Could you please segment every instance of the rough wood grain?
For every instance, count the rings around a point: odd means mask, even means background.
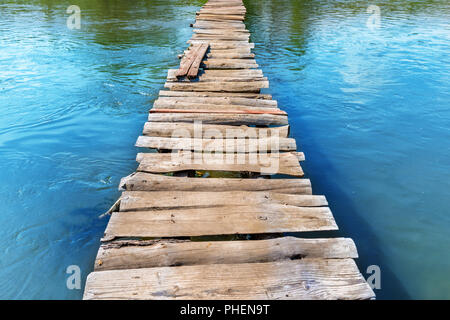
[[[214,81],[218,82],[225,81],[267,81],[267,77],[263,77],[262,71],[255,69],[205,69],[198,73],[198,81]],[[172,81],[179,81],[180,79],[176,74],[177,70],[171,69],[168,72],[167,80]]]
[[[218,192],[206,191],[202,192],[198,191],[124,191],[120,198],[120,211],[132,211],[153,210],[187,208],[209,208],[220,211],[221,207],[225,207],[231,204],[234,206],[267,205],[277,204],[286,206],[305,207],[319,207],[329,205],[325,197],[318,195],[294,195],[263,191],[224,191]]]
[[[264,81],[268,81],[269,80],[265,77],[253,76],[236,76],[224,77],[222,76],[218,77],[209,75],[205,75],[202,71],[196,80],[199,82],[245,82]],[[191,79],[183,78],[179,77],[172,78],[174,77],[168,77],[167,80],[168,82],[191,81]],[[210,69],[203,69],[206,70],[212,70]],[[248,69],[246,70],[250,70],[252,69]],[[230,69],[225,69],[228,70]]]
[[[252,53],[247,53],[236,52],[232,53],[208,53],[207,56],[208,59],[252,59],[256,56]]]
[[[193,49],[181,60],[179,69],[176,72],[175,76],[186,76],[192,64],[195,59],[197,54],[201,48],[206,44],[202,43],[200,44],[193,44]]]
[[[289,126],[285,126],[268,128],[259,128],[244,126],[212,125],[193,123],[173,123],[147,122],[144,126],[143,134],[147,136],[164,137],[195,137],[199,138],[212,135],[221,136],[224,138],[233,138],[241,139],[245,138],[252,139],[259,137],[267,137],[274,136],[282,138],[286,138],[289,133]]]
[[[215,35],[199,34],[195,34],[190,38],[193,40],[217,40],[236,41],[247,41],[249,40],[249,36],[244,34],[245,35],[232,35],[234,34],[226,35],[227,34],[219,35]]]
[[[195,151],[212,152],[241,153],[264,152],[295,151],[297,148],[295,139],[289,138],[271,137],[265,138],[243,139],[222,139],[217,137],[216,134],[211,132],[210,136],[198,138],[159,137],[145,136],[139,136],[134,146],[147,148],[169,150],[178,150]]]
[[[309,179],[252,179],[230,178],[195,178],[177,177],[141,172],[136,172],[126,177],[122,178],[119,185],[121,190],[136,191],[212,191],[220,192],[231,191],[267,191],[290,194],[312,194],[311,184]]]
[[[148,119],[149,122],[181,122],[192,123],[196,121],[200,121],[205,124],[241,125],[288,125],[288,120],[285,115],[259,114],[220,114],[216,113],[212,114],[204,113],[150,113]]]
[[[177,91],[188,91],[227,92],[259,92],[261,88],[268,88],[269,86],[268,81],[253,81],[251,82],[166,82],[164,87]]]
[[[279,109],[275,107],[267,106],[260,107],[258,106],[251,106],[231,104],[214,104],[198,103],[184,102],[170,103],[158,102],[160,103],[155,103],[153,107],[149,112],[154,112],[157,110],[167,110],[166,112],[170,112],[168,110],[184,110],[189,113],[192,112],[199,112],[202,110],[205,112],[230,113],[235,113],[239,114],[244,113],[258,113],[277,114],[286,115],[286,112]]]
[[[204,104],[227,105],[232,105],[249,106],[263,108],[277,108],[277,100],[270,100],[256,99],[240,97],[160,97],[154,102],[154,106],[159,107],[167,106],[171,106],[179,104],[185,104],[189,103],[194,104]]]
[[[338,229],[329,207],[304,207],[288,206],[281,204],[255,204],[257,205],[239,206],[232,205],[216,207],[212,206],[204,207],[185,207],[144,211],[113,212],[110,219],[105,232],[104,241],[122,237],[172,237],[235,234],[256,234],[265,233],[321,231]]]
[[[201,43],[208,42],[212,50],[222,50],[238,48],[254,48],[254,43],[251,43],[243,41],[233,41],[215,40],[211,40],[207,41],[203,40],[196,40],[192,39],[187,41],[187,43],[192,44],[190,45]]]
[[[203,65],[204,65],[206,69],[247,69],[258,68],[258,63],[257,65],[254,59],[218,59],[212,58],[207,60],[203,61]],[[268,84],[267,82],[267,86],[268,88]]]
[[[299,177],[303,176],[303,171],[299,163],[298,155],[294,152],[275,154],[212,154],[183,151],[175,153],[138,153],[136,160],[141,163],[136,171],[154,173],[165,173],[189,170],[219,171],[232,172],[253,172],[265,174],[285,174]]]
[[[197,77],[200,65],[209,47],[209,44],[204,43],[200,45],[200,46],[196,52],[193,60],[188,72],[187,73],[188,78],[192,79],[193,78]]]
[[[162,97],[242,97],[254,99],[262,99],[269,100],[273,97],[269,94],[254,93],[242,92],[205,92],[185,91],[165,90],[161,90],[158,94]]]
[[[200,29],[225,29],[242,30],[246,30],[245,28],[245,24],[241,22],[230,22],[210,21],[198,21],[193,24],[192,25],[193,28]]]
[[[197,34],[205,34],[214,35],[233,34],[240,35],[244,34],[249,35],[249,31],[245,29],[238,29],[238,30],[231,28],[218,28],[220,29],[214,28],[203,28],[199,29],[193,29],[193,32]]]
[[[209,21],[244,21],[244,16],[242,15],[233,15],[229,14],[229,15],[224,14],[224,15],[219,14],[205,13],[201,13],[197,15],[196,21],[206,20]]]
[[[350,238],[311,239],[306,239],[291,237],[283,237],[274,239],[262,240],[232,241],[202,241],[198,242],[166,240],[118,240],[102,244],[96,258],[95,271],[118,269],[127,269],[193,265],[246,263],[278,261],[282,260],[312,258],[326,258],[330,259],[357,258],[358,256],[355,244]]]
[[[302,260],[241,264],[221,264],[190,266],[151,268],[102,271],[91,273],[88,277],[85,291],[84,299],[233,299],[267,299],[271,300],[286,299],[301,299],[305,300],[318,299],[340,300],[347,299],[374,299],[374,294],[358,270],[356,265],[352,259],[302,259]]]

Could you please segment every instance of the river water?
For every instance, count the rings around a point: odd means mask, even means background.
[[[246,23],[255,44],[256,60],[270,81],[269,91],[289,115],[292,135],[308,159],[302,166],[313,183],[314,194],[326,194],[340,229],[335,235],[353,237],[359,250],[358,266],[365,277],[367,266],[378,265],[381,271],[381,289],[375,289],[378,299],[411,298],[417,299],[450,298],[450,216],[449,211],[450,169],[450,6],[448,1],[377,1],[379,20],[367,13],[368,1],[245,0],[248,12]],[[80,266],[83,281],[91,269],[108,218],[99,218],[119,196],[117,186],[120,178],[136,169],[134,142],[141,131],[151,104],[164,84],[167,69],[176,67],[192,31],[189,26],[203,1],[145,0],[138,1],[78,0],[72,2],[81,8],[81,29],[67,28],[67,3],[63,1],[25,1],[1,0],[0,5],[0,200],[2,210],[0,217],[0,299],[80,299],[83,290],[68,290],[66,268],[71,265]]]

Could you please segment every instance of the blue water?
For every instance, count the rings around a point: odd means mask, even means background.
[[[382,1],[376,3],[381,9],[380,28],[368,28],[367,1],[247,0],[248,17],[246,23],[252,34],[257,61],[270,81],[269,91],[289,115],[292,134],[308,158],[303,165],[316,193],[326,195],[341,231],[336,234],[351,237],[356,241],[360,256],[358,263],[363,274],[369,264],[381,267],[381,290],[374,290],[379,298],[450,298],[450,217],[449,213],[450,167],[450,6],[447,1]],[[69,30],[66,26],[66,2],[3,0],[0,4],[0,200],[3,209],[0,215],[0,299],[80,299],[83,290],[68,290],[66,268],[70,265],[80,265],[83,281],[91,269],[108,218],[99,218],[118,197],[117,186],[120,178],[134,171],[136,150],[133,145],[141,131],[151,104],[164,84],[167,69],[175,67],[191,33],[190,25],[202,1],[127,1],[85,0],[77,2],[83,12],[81,30]]]

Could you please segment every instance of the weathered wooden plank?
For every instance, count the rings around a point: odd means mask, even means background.
[[[176,237],[233,234],[253,234],[268,233],[321,231],[338,229],[329,207],[306,207],[288,206],[281,204],[255,204],[257,205],[239,206],[232,205],[216,207],[211,206],[203,207],[188,207],[142,211],[113,212],[106,229],[103,241],[109,241],[116,238],[129,237]]]
[[[189,266],[100,271],[89,274],[83,299],[187,299],[199,300],[204,299],[276,300],[283,299],[300,299],[304,300],[321,299],[335,300],[352,299],[373,299],[375,295],[360,273],[353,259],[302,259],[302,260],[241,264],[220,264]]]
[[[193,49],[184,57],[180,63],[180,66],[175,75],[178,77],[179,76],[183,76],[187,75],[188,71],[192,64],[198,52],[204,44],[203,43],[201,44],[193,44]]]
[[[329,205],[324,196],[316,195],[295,195],[261,191],[229,191],[213,192],[209,191],[203,192],[197,191],[193,192],[189,191],[124,191],[120,198],[120,211],[135,211],[187,208],[217,208],[231,205],[234,206],[246,206],[255,205],[262,206],[276,204],[287,206],[304,207],[321,207]]]
[[[198,21],[191,25],[193,28],[200,29],[207,29],[205,28],[212,29],[224,29],[243,30],[247,30],[244,28],[246,28],[245,24],[241,22],[229,22],[209,21]]]
[[[218,82],[223,81],[267,81],[267,78],[263,76],[262,72],[244,72],[247,71],[261,71],[257,69],[205,69],[199,73],[198,77],[199,81],[214,81]],[[169,69],[167,79],[171,81],[179,81],[179,79],[176,75],[176,69]],[[236,72],[234,71],[245,71],[243,72]],[[214,72],[218,70],[220,72]]]
[[[226,82],[222,81],[220,82],[166,82],[164,86],[166,88],[177,91],[197,91],[220,92],[259,92],[261,88],[269,88],[269,81],[236,82]]]
[[[239,7],[233,6],[235,7],[219,7],[217,6],[213,8],[207,6],[203,6],[197,13],[198,14],[202,14],[202,13],[206,14],[210,14],[219,15],[217,14],[226,15],[245,15],[246,11],[245,7],[241,6]]]
[[[299,163],[298,154],[294,152],[275,154],[258,154],[254,153],[246,154],[212,154],[183,151],[175,153],[138,153],[136,160],[141,163],[136,171],[154,173],[165,173],[192,170],[236,172],[253,172],[265,174],[285,174],[299,177],[303,176],[303,171]]]
[[[164,90],[160,90],[158,94],[162,97],[240,97],[254,99],[258,99],[271,100],[272,96],[269,94],[254,93],[242,92],[202,92],[186,91]]]
[[[208,2],[204,4],[202,8],[215,9],[226,8],[241,9],[246,10],[245,6],[241,3],[237,2],[236,3],[230,2],[232,3],[225,2],[217,3],[211,2],[213,3]]]
[[[197,78],[198,83],[199,82],[248,82],[263,81],[267,81],[269,80],[265,77],[222,77],[206,76],[202,74]],[[191,81],[190,79],[182,78],[168,78],[167,81],[170,82],[186,82]]]
[[[218,49],[210,50],[210,53],[213,54],[224,54],[228,53],[232,54],[233,53],[251,53],[251,48],[247,47],[238,47],[236,48],[222,49]],[[260,71],[262,75],[262,70],[260,70]]]
[[[208,42],[212,50],[222,50],[238,48],[254,48],[254,43],[251,43],[243,41],[234,41],[214,40],[197,40],[191,39],[186,42],[193,45],[194,44]]]
[[[201,13],[197,15],[196,20],[197,21],[205,20],[214,21],[228,21],[226,20],[233,21],[244,21],[244,16],[242,15],[226,15],[207,13]]]
[[[203,103],[181,102],[172,103],[172,102],[167,103],[163,101],[163,102],[154,103],[152,110],[187,110],[187,112],[192,112],[188,110],[197,110],[214,111],[222,113],[228,111],[236,111],[236,113],[248,113],[245,111],[261,111],[262,113],[281,114],[285,114],[285,112],[275,107],[269,106],[262,106],[264,107],[256,106],[237,105],[229,104],[209,104]]]
[[[256,63],[254,59],[220,59],[213,58],[203,61],[204,68],[209,69],[247,69],[258,68],[258,64]]]
[[[192,79],[196,77],[198,73],[200,65],[209,47],[209,45],[204,43],[200,45],[200,46],[196,52],[194,59],[191,65],[187,74],[188,78]]]
[[[249,39],[249,35],[243,34],[228,34],[230,35],[224,34],[218,34],[214,35],[204,34],[197,34],[199,33],[195,34],[190,38],[193,40],[217,40],[238,41],[248,41]]]
[[[136,191],[212,191],[220,192],[229,191],[268,191],[280,193],[295,194],[312,194],[311,184],[309,179],[259,179],[237,178],[197,178],[177,177],[141,172],[136,172],[126,177],[122,178],[119,185],[121,190]]]
[[[205,241],[195,242],[178,240],[118,240],[102,244],[97,255],[95,265],[95,271],[119,269],[127,269],[195,265],[218,264],[228,264],[266,262],[312,258],[324,258],[333,259],[358,258],[356,247],[352,239],[346,238],[312,239],[306,239],[291,237],[283,237],[274,239],[262,240],[232,241]]]
[[[223,16],[239,16],[243,18],[246,14],[246,10],[239,9],[235,9],[230,7],[228,8],[203,8],[199,10],[196,14],[197,16],[206,15],[211,15],[218,16],[216,15]]]
[[[249,35],[249,31],[245,29],[238,29],[238,30],[231,28],[201,28],[199,29],[193,29],[193,32],[197,34],[219,35],[228,34],[244,35],[243,34]]]
[[[216,133],[212,133],[211,136],[199,138],[171,137],[163,137],[139,136],[136,142],[135,146],[140,147],[164,150],[181,150],[192,151],[215,152],[238,153],[269,152],[290,151],[295,151],[297,147],[295,139],[275,137],[248,139],[222,139],[215,136]]]
[[[268,100],[247,98],[237,97],[160,97],[154,102],[154,106],[160,107],[165,106],[172,106],[180,103],[183,104],[191,103],[192,104],[205,104],[228,105],[249,106],[253,107],[266,108],[277,108],[277,100]]]
[[[179,122],[192,123],[197,121],[206,124],[240,125],[288,125],[288,118],[284,115],[262,114],[242,114],[198,113],[150,113],[148,117],[148,122]]]
[[[196,123],[171,123],[147,122],[144,126],[143,134],[147,136],[164,137],[196,137],[198,138],[212,136],[234,139],[254,139],[260,137],[268,137],[273,136],[282,138],[286,138],[289,133],[289,125],[279,127],[263,128],[259,128],[244,126],[212,125]]]
[[[210,105],[212,107],[187,109],[183,108],[169,109],[171,108],[154,108],[150,109],[149,113],[185,113],[192,114],[190,113],[207,114],[238,114],[236,115],[245,114],[261,114],[278,115],[282,115],[287,116],[287,113],[285,111],[275,108],[262,108],[264,109],[253,107],[245,108],[235,108],[227,106],[227,108],[223,109],[218,109],[216,105]]]
[[[252,53],[241,53],[238,52],[234,53],[208,53],[207,56],[208,59],[252,59],[256,56]]]
[[[203,70],[202,69],[201,76],[218,77],[216,78],[223,77],[251,77],[260,78],[264,77],[263,72],[259,69],[230,69],[226,70],[218,69],[217,70],[211,69]],[[169,69],[167,74],[169,78],[175,78],[175,73],[177,69]],[[222,50],[218,51],[211,51],[214,52],[219,52],[232,51],[230,50]]]
[[[208,7],[214,8],[219,7],[241,7],[245,8],[245,7],[242,2],[243,1],[223,1],[217,2],[213,1],[209,1],[202,6],[210,8]]]
[[[230,1],[226,0],[228,1],[209,1],[202,6],[205,7],[231,7],[235,6],[239,7],[243,7],[245,8],[242,1],[239,0],[235,1]]]

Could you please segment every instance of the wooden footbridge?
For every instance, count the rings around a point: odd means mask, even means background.
[[[165,88],[154,103],[137,145],[148,152],[137,154],[138,170],[121,181],[122,195],[110,211],[111,217],[95,262],[95,270],[87,277],[84,299],[372,299],[374,294],[360,273],[353,259],[357,257],[356,244],[349,238],[300,238],[284,235],[289,232],[309,232],[338,229],[324,196],[312,195],[310,180],[304,178],[299,161],[305,160],[303,153],[297,152],[296,140],[289,138],[288,118],[269,94],[260,93],[261,88],[267,88],[269,83],[255,61],[249,34],[243,22],[246,10],[241,0],[209,0],[197,14],[193,36],[177,70],[169,70]]]

